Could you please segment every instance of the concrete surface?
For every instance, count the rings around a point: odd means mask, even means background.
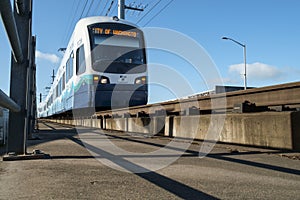
[[[169,138],[155,137],[150,138],[139,134],[129,135],[125,133],[83,128],[77,128],[81,135],[77,135],[72,126],[60,126],[56,124],[40,124],[39,140],[34,140],[29,142],[28,152],[34,149],[39,149],[51,155],[52,159],[42,160],[34,160],[7,162],[0,162],[0,199],[300,199],[300,163],[298,159],[299,153],[295,152],[287,152],[230,145],[219,144],[215,145],[213,151],[207,156],[202,159],[198,157],[198,152],[202,143],[194,141],[186,152],[180,148],[187,140],[175,140],[170,155],[160,154],[149,156],[145,153],[158,150],[171,142]],[[183,155],[173,163],[157,171],[138,174],[119,171],[111,168],[103,164],[103,160],[109,161],[124,168],[129,169],[126,164],[139,167],[131,161],[137,158],[128,154],[119,154],[106,151],[93,145],[98,136],[100,142],[106,137],[117,146],[130,152],[140,152],[144,158],[154,162],[160,158],[166,158]],[[91,141],[85,147],[83,141]]]
[[[105,129],[123,131],[145,133],[150,135],[163,134],[167,136],[187,138],[193,138],[203,140],[207,138],[207,132],[212,131],[210,135],[217,135],[214,137],[210,137],[210,139],[222,142],[256,146],[274,148],[294,150],[300,150],[300,111],[296,112],[267,112],[249,113],[235,114],[229,113],[225,115],[224,114],[204,115],[180,116],[157,117],[109,118],[105,119]],[[75,123],[82,126],[98,128],[100,127],[101,119],[84,119],[71,122],[62,120],[55,120],[53,121],[64,123]],[[219,132],[221,134],[215,134]]]
[[[258,146],[265,147],[288,149],[300,150],[300,123],[299,125],[300,117],[299,112],[263,112],[261,113],[226,114],[224,122],[222,125],[222,115],[201,115],[200,117],[196,116],[178,116],[174,117],[173,128],[173,136],[178,137],[184,137],[188,138],[192,137],[202,140],[206,138],[211,125],[215,129],[221,129],[220,134],[217,141],[223,142]],[[167,131],[164,135],[168,135]],[[194,136],[190,134],[194,132]]]

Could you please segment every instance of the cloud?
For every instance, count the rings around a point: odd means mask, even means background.
[[[37,50],[36,53],[36,58],[39,59],[49,61],[55,64],[60,62],[60,58],[56,55],[54,54],[43,53]]]
[[[221,78],[212,79],[208,79],[207,81],[208,85],[214,85],[212,86],[219,85],[233,85],[231,84],[235,85],[239,83],[240,82],[236,80],[228,77],[221,77],[223,78],[219,77]]]
[[[274,66],[269,65],[262,63],[257,62],[252,64],[247,64],[247,78],[257,81],[279,80],[285,74],[280,69]],[[231,65],[229,68],[229,73],[232,75],[238,75],[243,76],[244,74],[244,65],[243,63],[241,64]]]

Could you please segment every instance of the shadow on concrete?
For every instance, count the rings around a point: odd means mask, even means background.
[[[28,140],[27,141],[27,147],[29,147],[40,144],[45,143],[56,140],[64,139],[68,137],[69,136],[73,136],[78,135],[74,126],[69,126],[65,125],[63,126],[59,125],[60,127],[64,127],[65,128],[60,128],[58,129],[54,127],[58,125],[58,124],[53,123],[49,123],[41,122],[39,123],[46,127],[41,129],[36,133],[33,133],[33,138]],[[7,144],[3,146],[0,146],[0,156],[3,156],[8,153],[7,150]]]
[[[71,129],[75,129],[73,125],[60,124],[56,123],[51,123],[47,122],[47,123],[43,121],[40,121],[39,124],[41,124],[53,130],[57,130],[55,127],[50,125],[51,124],[60,125],[58,126],[66,128]]]
[[[257,162],[234,158],[231,156],[240,155],[245,155],[264,154],[269,153],[269,149],[265,151],[253,151],[239,152],[217,153],[209,153],[206,157],[214,159],[222,160],[241,164],[260,168],[265,169],[291,174],[300,175],[300,170],[266,164]],[[55,140],[68,138],[70,139],[75,138],[72,136],[78,135],[77,130],[80,132],[86,131],[87,132],[91,132],[99,134],[99,129],[91,128],[80,128],[68,125],[62,125],[64,126],[59,125],[60,127],[64,127],[68,129],[57,129],[54,127],[58,125],[54,122],[52,126],[49,122],[44,124],[52,130],[40,130],[39,135],[42,139],[33,142],[33,145],[46,142]],[[199,152],[197,151],[180,149],[180,148],[166,146],[164,145],[138,139],[134,137],[123,136],[119,136],[109,133],[109,131],[105,131],[105,135],[111,138],[119,139],[131,142],[143,144],[162,148],[162,147],[177,151],[183,153],[182,157],[199,157]],[[273,154],[278,153],[290,153],[290,151],[278,150],[271,151]],[[71,159],[71,157],[66,157],[66,159]],[[28,143],[29,147],[31,142]],[[142,157],[144,155],[138,155]],[[172,156],[171,154],[167,156]],[[173,156],[178,156],[177,154]],[[126,157],[126,155],[123,156]]]
[[[95,157],[96,156],[51,156],[51,159],[73,159],[71,160],[76,159],[90,159],[99,158],[103,158],[99,156]]]
[[[213,153],[206,155],[206,157],[216,159],[227,161],[255,167],[271,170],[277,171],[290,174],[299,175],[300,175],[300,170],[293,169],[277,166],[262,163],[251,161],[228,157],[226,156],[243,155],[263,154],[270,153],[267,151],[265,152],[261,151],[250,151],[248,152],[244,152],[222,153]],[[137,139],[127,138],[106,133],[105,135],[116,138],[121,139],[132,142],[139,143],[147,145],[151,145],[151,146],[168,148],[174,150],[184,153],[189,153],[187,154],[183,154],[182,157],[197,157],[199,156],[199,152],[191,150],[186,150],[174,147],[170,147],[163,145],[155,143],[139,140]],[[278,150],[276,151],[271,152],[274,153],[286,153],[290,151],[284,151]]]
[[[204,193],[189,186],[169,178],[165,176],[159,174],[155,172],[150,172],[146,173],[136,173],[134,174],[156,185],[181,198],[189,200],[200,199],[218,199],[208,194]],[[73,137],[70,137],[69,139],[95,153],[101,155],[105,158],[109,158],[110,160],[111,161],[129,171],[133,169],[140,171],[148,171],[148,170],[125,159],[120,156],[117,156],[102,150],[96,147],[89,144],[83,144],[81,140]]]
[[[277,171],[279,172],[297,175],[300,175],[300,170],[293,169],[267,164],[235,158],[231,157],[237,155],[242,155],[265,154],[270,152],[268,151],[249,151],[245,152],[239,152],[217,153],[212,153],[207,155],[206,157],[240,164],[264,169]],[[64,125],[58,125],[65,128],[60,129],[54,128],[59,124],[51,123],[43,124],[51,130],[40,130],[38,135],[39,139],[33,140],[28,141],[28,147],[39,144],[61,139],[70,139],[78,144],[83,145],[79,139],[73,137],[78,135],[77,133],[78,127],[74,128],[74,126]],[[183,153],[182,157],[199,157],[199,152],[191,150],[186,150],[174,147],[169,147],[164,145],[142,140],[137,139],[132,137],[131,138],[124,136],[124,137],[111,134],[107,131],[105,131],[105,135],[111,138],[119,139],[131,142],[138,143],[158,147],[162,147],[171,149]],[[85,159],[96,158],[91,156],[52,156],[52,159]],[[171,184],[173,180],[170,180],[166,177],[160,177],[162,175],[155,174],[153,171],[151,182],[155,182],[159,177],[162,182],[168,182],[165,184]],[[105,152],[102,150],[92,146],[89,146],[90,150],[98,152],[103,153],[111,157],[112,155],[108,155],[109,153]],[[92,129],[83,128],[79,131],[93,132],[99,134],[99,129],[90,128]],[[6,148],[2,146],[0,149],[0,156],[6,154]],[[290,153],[290,151],[286,151],[276,150],[271,153]],[[138,176],[143,176],[146,180],[150,179],[149,175],[138,174]],[[123,159],[122,163],[115,163],[120,165],[124,162],[129,162]],[[194,188],[190,188],[191,192],[193,193]],[[178,187],[185,187],[179,184]],[[128,155],[124,155],[123,158],[124,158]],[[123,156],[121,154],[118,158]],[[168,155],[169,157],[173,155]],[[165,155],[161,156],[158,157],[162,157]]]

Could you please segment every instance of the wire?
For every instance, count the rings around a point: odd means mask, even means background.
[[[65,30],[63,36],[62,34],[61,45],[62,45],[65,39],[65,36],[68,30],[66,25]],[[75,6],[75,2],[74,0],[70,11],[74,11],[73,10]],[[71,18],[69,18],[69,22],[68,25],[70,22]],[[71,12],[68,14],[71,15]]]
[[[66,36],[67,39],[70,35],[71,31],[71,29],[72,27],[75,22],[75,20],[79,19],[77,18],[75,16],[77,12],[81,1],[79,1],[79,2],[76,9],[72,22],[69,27],[69,30],[67,35]],[[86,2],[81,14],[79,20],[80,18],[81,20],[84,11],[89,0],[86,0]]]
[[[94,0],[92,0],[92,1],[85,16],[88,16],[89,13],[93,4],[94,4]]]
[[[114,3],[114,0],[112,0],[112,1],[109,8],[108,9],[105,16],[109,16],[108,15]]]
[[[147,16],[159,3],[163,0],[159,0],[148,12],[139,19],[136,23],[137,24],[145,18],[145,16]]]
[[[100,5],[102,1],[103,0],[99,0],[98,4],[96,5],[94,11],[93,10],[93,15],[94,15],[98,14],[96,12],[98,7],[100,7]]]
[[[100,15],[102,15],[109,1],[110,0],[107,0],[103,9]]]
[[[113,13],[117,12],[118,4],[119,3],[116,3],[112,11]]]
[[[79,19],[81,19],[83,15],[83,14],[88,2],[90,1],[88,0],[86,0],[86,2],[83,9]]]
[[[72,28],[72,24],[74,23],[75,16],[79,8],[81,1],[78,1],[78,2],[77,6],[73,15],[74,16],[69,19],[73,19],[69,25],[67,31],[65,35],[64,41],[66,41],[66,40],[70,34],[71,28]]]
[[[146,26],[147,25],[156,17],[164,10],[175,0],[172,0],[167,4],[155,15],[145,24],[143,25]]]

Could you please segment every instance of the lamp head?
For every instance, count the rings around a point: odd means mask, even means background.
[[[226,37],[222,37],[222,39],[226,40],[230,39]]]

